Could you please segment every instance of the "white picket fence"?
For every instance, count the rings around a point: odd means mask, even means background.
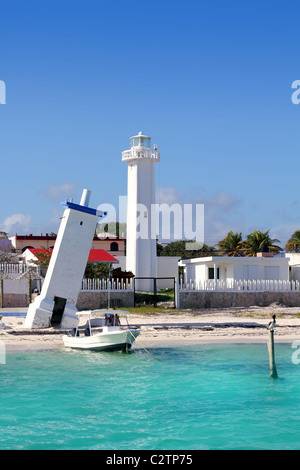
[[[209,280],[196,282],[191,280],[184,284],[181,278],[180,286],[180,290],[185,291],[234,291],[238,292],[245,291],[251,291],[262,292],[269,291],[273,292],[296,291],[300,290],[300,281],[274,280],[216,280]]]
[[[132,291],[133,289],[133,283],[126,279],[124,280],[111,281],[104,279],[88,279],[84,278],[82,281],[82,285],[81,290],[90,291]]]
[[[28,269],[29,267],[27,264],[7,263],[0,263],[0,271],[10,275],[17,275],[25,273]],[[41,267],[37,266],[30,265],[31,270],[35,271],[38,273],[40,272],[40,268]]]

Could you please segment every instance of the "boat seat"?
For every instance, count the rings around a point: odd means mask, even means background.
[[[87,327],[84,331],[85,336],[91,336],[91,332],[89,327]]]

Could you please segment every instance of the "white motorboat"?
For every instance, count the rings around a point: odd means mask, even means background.
[[[68,335],[63,335],[63,341],[66,348],[80,349],[85,350],[118,350],[127,352],[130,349],[136,338],[140,333],[139,329],[129,327],[127,317],[128,312],[120,310],[108,309],[102,309],[102,310],[78,312],[79,320],[86,316],[87,320],[84,325],[80,325],[80,320],[78,326]],[[125,316],[126,320],[126,325],[122,326],[120,320],[120,316]]]

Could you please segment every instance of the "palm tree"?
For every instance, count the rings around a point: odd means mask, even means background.
[[[269,230],[263,232],[258,230],[254,230],[254,231],[247,235],[246,239],[243,243],[242,246],[245,256],[251,257],[252,256],[256,256],[259,251],[265,247],[271,252],[276,254],[283,249],[279,246],[274,243],[280,243],[280,241],[276,239],[271,239],[269,235]]]
[[[285,246],[287,252],[298,253],[300,252],[300,230],[296,230],[288,241]]]
[[[220,249],[223,252],[228,256],[239,257],[237,256],[242,256],[242,250],[241,252],[242,244],[242,234],[240,233],[233,233],[233,231],[229,231],[226,236],[226,237],[221,240],[216,244]]]

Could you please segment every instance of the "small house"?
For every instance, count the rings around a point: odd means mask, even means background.
[[[228,284],[238,281],[260,281],[264,280],[285,281],[289,281],[289,259],[279,256],[264,256],[264,253],[258,253],[257,257],[242,257],[214,256],[191,259],[181,260],[179,265],[183,267],[184,277],[184,283],[193,282],[197,284],[211,280],[218,281],[223,281]]]

